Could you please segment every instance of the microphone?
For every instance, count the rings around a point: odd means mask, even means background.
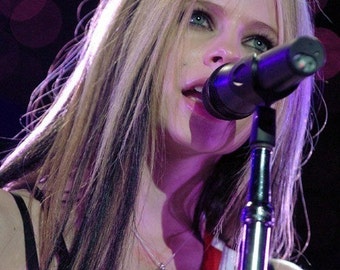
[[[295,90],[300,82],[305,78],[313,74],[325,64],[325,52],[323,46],[317,39],[312,37],[302,36],[287,44],[276,47],[261,54],[243,58],[235,64],[225,64],[216,69],[208,79],[205,84],[202,91],[203,99],[203,103],[208,112],[216,118],[227,120],[235,120],[244,118],[253,113],[258,105],[264,105],[269,106],[276,101],[287,96]]]

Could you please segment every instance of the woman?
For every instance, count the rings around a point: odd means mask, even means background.
[[[1,191],[1,264],[12,269],[21,269],[32,262],[26,252],[35,248],[26,248],[21,216],[11,194],[16,194],[23,198],[30,210],[40,269],[60,268],[65,269],[169,269],[217,269],[211,265],[228,264],[230,268],[237,262],[232,250],[237,250],[240,228],[239,216],[244,204],[249,171],[247,142],[252,121],[251,117],[236,121],[222,121],[210,116],[202,105],[200,92],[205,81],[218,66],[236,61],[246,55],[261,53],[301,35],[312,35],[312,30],[307,3],[303,1],[281,1],[269,0],[243,1],[210,0],[204,1],[102,0],[82,39],[69,50],[67,55],[49,74],[44,83],[35,90],[30,106],[32,122],[28,126],[29,134],[3,162],[0,172],[0,178],[8,191]],[[292,215],[302,159],[302,148],[308,135],[308,126],[312,78],[302,82],[297,91],[274,105],[277,111],[277,145],[273,153],[272,176],[276,226],[272,232],[271,257],[290,259],[295,248]],[[52,104],[41,116],[40,103],[46,100],[46,86],[52,87],[48,94],[56,96]],[[222,261],[216,247],[221,246],[230,254],[228,262]]]

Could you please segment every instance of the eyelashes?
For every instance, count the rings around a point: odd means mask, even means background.
[[[190,20],[190,25],[193,27],[204,30],[205,29],[209,31],[213,31],[214,29],[214,27],[212,19],[210,15],[205,11],[201,9],[197,9],[193,11]]]
[[[274,45],[273,41],[271,41],[269,37],[262,35],[253,35],[249,37],[244,38],[243,45],[247,46],[249,48],[254,50],[255,52],[262,53],[274,47]]]
[[[245,35],[242,39],[241,43],[246,49],[257,53],[261,53],[266,51],[276,46],[277,43],[276,38],[273,33],[269,30],[265,30],[262,26],[261,29],[253,28],[255,29],[250,29],[249,34]],[[191,29],[198,31],[206,31],[211,32],[215,31],[218,24],[218,19],[205,9],[199,7],[194,9],[191,15],[189,23]]]

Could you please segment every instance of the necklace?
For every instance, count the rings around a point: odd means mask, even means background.
[[[141,237],[137,230],[133,229],[133,232],[136,238],[139,242],[141,246],[146,253],[155,265],[157,268],[154,270],[166,270],[167,265],[169,265],[171,261],[175,258],[176,255],[186,243],[187,242],[189,238],[187,238],[175,252],[167,259],[164,263],[159,261],[153,253],[147,242]]]

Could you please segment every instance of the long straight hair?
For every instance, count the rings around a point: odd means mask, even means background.
[[[45,194],[41,212],[40,259],[42,269],[49,269],[58,248],[58,239],[62,233],[67,235],[70,223],[77,221],[77,232],[72,240],[70,269],[124,269],[133,218],[135,200],[143,167],[148,160],[152,166],[156,142],[156,126],[159,121],[158,104],[160,91],[163,87],[163,79],[170,50],[178,41],[181,32],[186,24],[182,22],[187,5],[186,1],[169,1],[103,0],[99,5],[85,35],[74,47],[32,96],[40,98],[45,87],[53,80],[59,79],[56,99],[44,115],[35,120],[33,130],[3,163],[0,176],[3,182],[20,177],[21,182],[28,185],[37,185]],[[74,66],[71,72],[68,68],[72,63]]]

